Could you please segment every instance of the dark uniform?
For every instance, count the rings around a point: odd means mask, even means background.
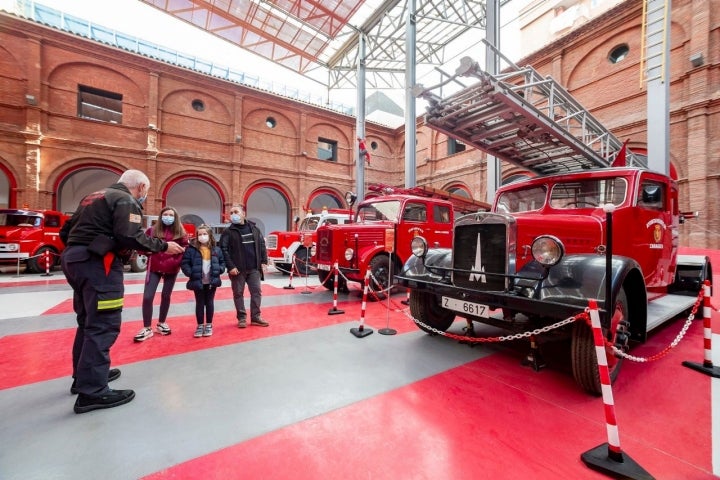
[[[78,325],[72,350],[73,364],[74,390],[79,393],[92,396],[99,396],[109,391],[108,378],[110,363],[109,350],[116,340],[120,330],[124,291],[123,276],[123,254],[133,249],[155,252],[166,251],[169,245],[161,239],[148,237],[142,228],[142,207],[124,184],[119,183],[84,197],[76,212],[61,230],[60,237],[67,246],[61,256],[62,269],[74,292],[73,305]]]

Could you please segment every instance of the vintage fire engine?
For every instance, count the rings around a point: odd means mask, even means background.
[[[311,251],[316,242],[318,228],[326,224],[340,225],[351,222],[352,210],[323,208],[320,213],[309,213],[300,223],[296,231],[288,231],[284,232],[274,231],[269,234],[266,239],[266,245],[269,262],[282,272],[289,275],[294,261],[295,267],[295,272],[301,275],[307,275],[312,271]]]
[[[452,240],[452,224],[458,211],[462,213],[490,209],[488,204],[430,188],[418,187],[408,189],[377,184],[373,184],[368,189],[381,195],[367,199],[358,205],[354,223],[343,225],[325,225],[317,230],[316,254],[313,258],[317,266],[319,279],[327,289],[332,289],[334,285],[333,265],[337,262],[342,277],[340,288],[346,288],[345,279],[362,283],[369,269],[372,279],[369,283],[375,297],[383,296],[383,292],[391,285],[392,276],[398,272],[406,260],[411,256],[410,241],[417,236],[425,237],[431,245],[449,247]]]
[[[48,210],[16,209],[1,209],[0,214],[0,262],[7,264],[14,264],[25,263],[27,272],[34,273],[40,273],[46,271],[46,261],[51,261],[49,267],[59,264],[59,255],[65,247],[59,237],[60,228],[70,217],[58,211]]]
[[[647,169],[642,158],[633,154],[550,78],[542,78],[533,68],[514,66],[498,76],[482,71],[472,60],[464,58],[455,78],[470,77],[477,82],[444,99],[418,85],[414,93],[429,100],[427,125],[532,173],[535,177],[504,186],[497,190],[491,211],[463,216],[455,222],[452,247],[438,249],[432,240],[418,236],[412,240],[413,254],[395,280],[410,289],[410,310],[419,327],[429,333],[446,332],[457,316],[465,318],[469,335],[474,334],[472,321],[497,326],[515,333],[543,332],[532,339],[541,344],[546,340],[568,337],[573,376],[578,385],[590,393],[599,394],[601,388],[592,331],[585,321],[576,321],[547,332],[542,329],[573,317],[587,308],[589,299],[598,299],[611,379],[617,377],[623,358],[614,351],[627,352],[632,342],[644,342],[650,330],[692,308],[704,280],[712,278],[712,267],[707,257],[678,255],[678,231],[685,217],[679,210],[678,186],[674,179]],[[532,350],[528,357],[537,361],[541,352]]]

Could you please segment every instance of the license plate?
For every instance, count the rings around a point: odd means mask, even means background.
[[[318,264],[317,267],[318,270],[329,271],[330,271],[331,267],[330,265],[322,264]]]
[[[442,296],[442,306],[447,309],[479,317],[488,318],[490,309],[487,305],[471,302],[464,301],[448,297]]]

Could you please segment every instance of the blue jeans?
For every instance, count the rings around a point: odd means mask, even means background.
[[[230,276],[233,298],[238,320],[246,316],[246,310],[244,300],[244,291],[246,283],[250,294],[250,316],[251,320],[256,320],[260,318],[261,312],[260,310],[262,293],[261,290],[261,272],[257,269],[244,272],[239,272],[238,275]]]

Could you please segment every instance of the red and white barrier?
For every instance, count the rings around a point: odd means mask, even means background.
[[[293,274],[293,273],[295,269],[295,257],[293,254],[292,260],[289,278],[289,284],[286,286],[282,288],[287,289],[293,289],[296,288],[292,286]]]
[[[713,365],[711,344],[712,334],[712,314],[713,308],[711,302],[711,284],[707,279],[703,285],[703,335],[704,357],[702,364],[687,361],[683,361],[682,365],[700,372],[711,376],[715,378],[720,378],[720,368]]]
[[[343,314],[346,312],[337,308],[338,291],[339,277],[339,267],[336,261],[333,266],[334,277],[333,298],[333,304],[332,308],[328,311],[328,315]]]
[[[362,298],[361,311],[360,324],[358,328],[351,328],[350,330],[352,334],[359,338],[367,336],[373,333],[373,330],[365,327],[364,325],[368,291],[369,289],[370,271],[368,270],[365,275],[364,282],[363,294]]]
[[[607,360],[605,341],[601,327],[596,300],[590,299],[589,304],[589,311],[595,346],[607,427],[608,443],[599,446],[581,455],[582,461],[590,468],[612,476],[618,478],[650,480],[654,478],[627,455],[623,455],[620,445],[618,428],[615,413],[610,376]]]
[[[50,272],[50,268],[52,264],[51,253],[48,249],[43,252],[43,258],[45,265],[45,272],[42,276],[49,276],[53,275]]]

